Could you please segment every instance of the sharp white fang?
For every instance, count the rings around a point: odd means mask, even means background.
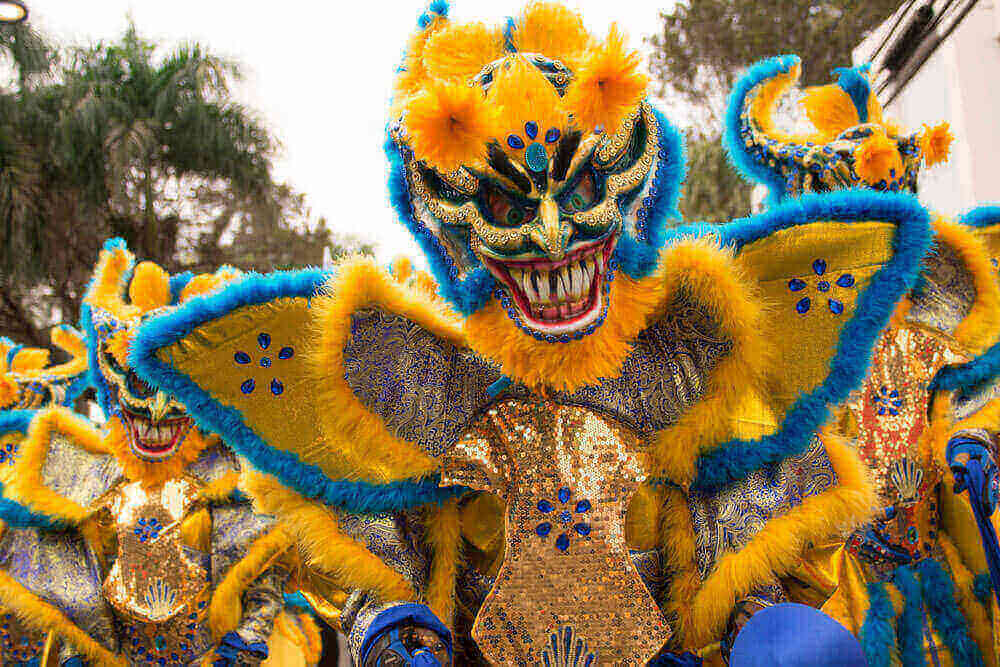
[[[580,267],[583,277],[585,293],[589,288],[592,282],[593,275],[592,262],[592,258],[587,258],[580,263]]]
[[[576,299],[582,296],[584,291],[584,283],[580,265],[581,264],[575,262],[569,266],[569,272],[571,276],[573,289],[572,294]]]
[[[535,300],[535,293],[532,285],[531,272],[530,270],[521,272],[521,282],[526,298],[530,301]]]
[[[538,288],[537,292],[539,297],[539,302],[545,303],[549,301],[550,297],[550,292],[549,273],[546,271],[540,271],[538,277],[537,281]]]
[[[557,285],[557,299],[560,301],[565,301],[568,297],[569,290],[568,281],[564,270],[561,268],[555,272],[557,280],[556,287]]]

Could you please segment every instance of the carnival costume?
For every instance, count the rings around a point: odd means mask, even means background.
[[[63,325],[53,329],[51,333],[52,345],[70,357],[65,363],[50,365],[50,351],[42,348],[28,347],[0,337],[0,495],[10,480],[18,450],[36,410],[55,405],[70,406],[87,386],[87,361],[86,344],[82,334],[71,327]],[[48,633],[27,628],[10,609],[0,607],[0,665],[37,664],[45,652]],[[23,512],[23,508],[0,497],[0,515],[11,516]],[[4,540],[5,525],[0,522],[0,542]],[[56,646],[54,638],[50,645]]]
[[[120,241],[107,243],[85,298],[83,322],[87,335],[90,378],[109,421],[105,431],[63,407],[50,407],[33,415],[6,482],[4,521],[9,525],[0,545],[0,601],[30,629],[51,633],[60,641],[59,664],[128,665],[255,664],[265,658],[273,622],[284,606],[284,586],[290,571],[280,560],[290,541],[272,518],[254,514],[247,499],[236,488],[240,466],[235,456],[215,438],[195,428],[182,403],[139,380],[126,361],[128,345],[142,321],[159,308],[196,299],[236,276],[229,268],[213,274],[171,276],[150,261],[138,264]]]
[[[932,224],[936,236],[918,287],[901,302],[893,319],[877,340],[869,375],[845,404],[839,430],[854,441],[858,454],[871,470],[880,500],[876,521],[852,535],[845,546],[835,543],[814,553],[799,577],[810,586],[792,594],[817,604],[860,636],[870,666],[877,667],[898,658],[906,666],[949,655],[955,665],[998,664],[995,602],[976,593],[987,574],[983,548],[968,501],[953,492],[949,467],[958,467],[954,439],[964,438],[965,453],[992,463],[996,458],[997,440],[983,429],[956,425],[980,408],[968,404],[957,410],[936,378],[943,368],[968,362],[998,340],[1000,329],[1000,293],[987,245],[966,227],[936,216]],[[833,84],[806,89],[800,101],[815,130],[801,136],[778,129],[772,112],[799,77],[799,60],[787,55],[758,64],[737,84],[730,102],[725,141],[734,163],[747,177],[768,187],[770,204],[806,193],[854,188],[916,192],[920,168],[945,161],[951,137],[946,123],[908,134],[886,118],[868,82],[867,67],[839,69]],[[801,313],[823,307],[838,283],[818,264],[812,276],[787,283]]]
[[[645,99],[646,79],[615,28],[602,41],[588,34],[576,14],[556,4],[534,3],[503,28],[449,22],[443,2],[425,12],[399,72],[387,145],[392,203],[427,255],[444,303],[402,285],[365,258],[345,261],[334,272],[308,271],[252,276],[142,323],[128,359],[144,380],[180,398],[203,428],[218,433],[256,468],[243,482],[261,510],[281,517],[306,556],[312,600],[349,635],[356,664],[376,665],[394,655],[405,663],[508,664],[693,664],[729,641],[750,612],[786,599],[778,580],[796,567],[807,548],[866,522],[876,501],[860,461],[838,438],[817,435],[830,413],[864,377],[871,349],[901,297],[912,288],[932,239],[928,214],[910,195],[865,192],[810,196],[734,224],[671,228],[684,168],[680,135]],[[803,312],[787,284],[808,278],[819,265],[838,284],[827,305]]]

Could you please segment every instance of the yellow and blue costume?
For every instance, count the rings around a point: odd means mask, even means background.
[[[63,664],[123,665],[130,664],[191,665],[207,660],[220,664],[255,664],[267,657],[267,644],[275,619],[284,607],[284,586],[290,571],[281,559],[290,542],[273,518],[255,514],[237,486],[240,462],[215,438],[196,429],[181,403],[141,381],[126,362],[129,344],[139,324],[155,310],[209,293],[236,275],[226,268],[214,274],[171,276],[151,262],[136,263],[121,241],[107,243],[85,298],[83,322],[87,334],[90,377],[109,422],[104,430],[63,407],[50,407],[33,414],[6,482],[3,518],[7,526],[0,545],[0,602],[30,629],[53,635],[56,640],[47,657]]]
[[[87,364],[86,345],[82,334],[70,326],[62,325],[51,330],[52,344],[70,357],[65,363],[49,365],[50,351],[16,344],[8,339],[0,339],[0,492],[10,482],[19,448],[26,435],[31,420],[38,410],[55,405],[71,405],[87,386]],[[49,639],[49,632],[28,629],[9,608],[0,608],[0,664],[38,664],[45,653],[48,641],[50,651],[56,646],[55,638]],[[4,498],[0,498],[0,515],[24,522],[28,515],[24,508]],[[7,526],[0,522],[0,541]]]
[[[870,351],[901,297],[914,286],[933,237],[928,214],[911,195],[853,191],[808,196],[732,224],[670,227],[685,171],[678,132],[648,101],[638,59],[614,28],[602,39],[587,33],[578,15],[556,4],[534,3],[502,27],[453,23],[438,1],[421,18],[399,74],[386,145],[393,205],[426,254],[443,301],[400,283],[366,259],[349,259],[330,272],[311,270],[249,277],[142,323],[128,360],[145,381],[180,398],[205,430],[215,432],[252,464],[243,484],[261,510],[281,517],[305,557],[304,587],[320,609],[348,634],[357,664],[376,665],[389,656],[469,663],[692,664],[714,660],[751,611],[786,600],[781,581],[809,548],[868,522],[876,498],[861,462],[841,440],[818,431],[865,375]],[[820,271],[835,283],[813,309],[788,285]]]
[[[937,377],[942,368],[968,362],[994,344],[1000,334],[1000,297],[987,245],[965,226],[937,217],[932,224],[936,236],[918,287],[906,297],[875,345],[871,369],[858,390],[846,401],[839,425],[871,472],[879,497],[880,511],[871,525],[853,534],[845,546],[836,542],[817,550],[802,569],[795,596],[815,603],[860,636],[870,665],[887,665],[896,659],[907,665],[949,659],[957,665],[997,664],[995,619],[989,599],[984,603],[974,593],[975,575],[986,576],[982,549],[968,502],[952,492],[946,451],[951,424],[963,418],[944,396],[934,397],[942,387]],[[946,123],[908,134],[885,117],[869,85],[866,67],[839,69],[834,83],[805,90],[800,101],[815,130],[795,136],[778,128],[772,114],[780,99],[799,79],[799,60],[784,55],[755,65],[734,89],[727,117],[726,144],[734,164],[751,180],[768,186],[771,204],[809,193],[855,188],[917,192],[919,168],[945,161],[951,139]],[[818,269],[811,278],[788,284],[808,310],[810,297],[832,282]]]

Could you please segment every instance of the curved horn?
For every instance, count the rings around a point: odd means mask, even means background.
[[[84,304],[107,310],[120,319],[128,319],[133,313],[133,308],[124,302],[124,298],[128,277],[135,263],[135,258],[127,248],[123,240],[118,238],[108,240],[101,251],[95,273],[84,297]]]

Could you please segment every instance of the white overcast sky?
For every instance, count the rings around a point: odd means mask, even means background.
[[[220,55],[237,59],[244,65],[245,79],[236,92],[237,98],[257,110],[283,146],[275,165],[277,177],[305,193],[315,214],[326,216],[335,228],[375,241],[380,259],[387,261],[400,252],[414,257],[418,252],[407,231],[396,221],[387,204],[385,162],[381,148],[391,80],[402,49],[426,3],[419,0],[356,0],[346,3],[329,0],[28,0],[32,23],[58,39],[78,42],[118,37],[130,14],[142,34],[170,45],[192,40],[201,42]],[[659,8],[672,5],[674,0],[571,0],[568,4],[581,10],[590,30],[603,35],[612,21],[617,21],[638,48],[644,35],[656,31]],[[521,11],[522,0],[452,0],[451,15],[455,20],[498,20]]]

